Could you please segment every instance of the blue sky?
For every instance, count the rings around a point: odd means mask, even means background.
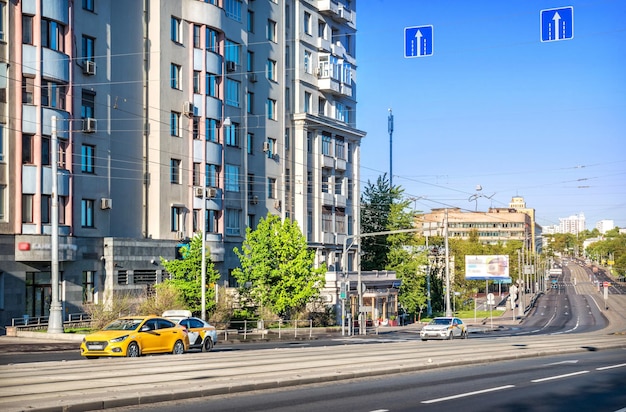
[[[416,198],[415,209],[426,211],[439,207],[458,207],[469,210],[508,206],[512,196],[524,196],[528,207],[536,209],[538,223],[542,225],[558,224],[560,218],[584,212],[589,230],[601,219],[613,219],[618,226],[626,228],[626,0],[545,1],[541,0],[478,1],[426,0],[360,0],[357,4],[357,128],[368,132],[361,145],[361,183],[375,180],[384,173],[389,173],[389,134],[387,128],[388,109],[392,107],[394,118],[393,147],[393,184],[402,186],[406,196]],[[540,42],[540,10],[573,6],[574,34],[571,40]],[[424,57],[404,58],[404,28],[408,27],[433,25],[433,55]],[[477,185],[481,185],[483,197],[470,201]]]

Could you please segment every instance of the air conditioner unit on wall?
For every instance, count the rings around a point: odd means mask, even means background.
[[[83,120],[83,132],[86,133],[95,133],[97,129],[97,120],[93,118],[87,118]]]
[[[254,83],[257,82],[257,77],[256,73],[251,73],[250,75],[249,73],[249,78],[250,82]]]
[[[186,101],[183,105],[183,112],[186,116],[191,117],[194,115],[194,106],[192,102]]]
[[[267,142],[263,142],[263,152],[268,152],[270,149],[270,143],[266,141]]]
[[[184,233],[182,231],[178,231],[180,232],[176,232],[178,233],[176,234],[178,239],[183,239],[184,237]]]
[[[103,210],[108,209],[112,209],[112,199],[108,198],[101,198],[101,209]]]
[[[257,205],[259,200],[258,196],[252,196],[250,199],[250,204],[255,205]]]
[[[213,187],[211,187],[207,189],[207,197],[210,198],[215,198],[217,195],[217,189]]]
[[[278,210],[282,209],[281,208],[281,201],[278,199],[277,198],[274,202],[274,208]]]
[[[203,197],[204,193],[204,188],[202,187],[194,187],[194,195],[197,197]]]
[[[87,75],[95,75],[96,73],[96,64],[95,62],[90,60],[85,60],[84,63],[83,69],[83,73]]]
[[[227,61],[226,64],[226,69],[228,72],[232,72],[236,70],[236,63],[233,61]]]

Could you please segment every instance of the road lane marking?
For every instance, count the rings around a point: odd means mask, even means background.
[[[624,367],[626,366],[626,363],[622,363],[624,364],[620,364],[603,367],[596,368],[597,371],[601,371],[615,368]]]
[[[507,385],[503,386],[465,393],[459,394],[441,398],[433,399],[420,402],[426,404],[436,403],[451,400],[470,396],[487,393],[502,390],[509,389],[515,387],[515,385]]]
[[[549,366],[564,364],[573,364],[578,363],[578,360],[568,360],[564,361],[556,362],[548,364],[546,365]]]
[[[580,372],[575,372],[568,374],[561,375],[543,378],[539,379],[531,380],[532,383],[537,383],[552,380],[564,378],[583,374],[588,373],[590,372],[588,371],[578,371]]]

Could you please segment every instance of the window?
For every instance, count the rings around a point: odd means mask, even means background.
[[[171,18],[171,39],[172,41],[177,43],[181,43],[181,20],[173,16]]]
[[[327,115],[326,114],[326,110],[327,102],[323,97],[319,97],[318,104],[318,115],[323,116]]]
[[[4,222],[5,220],[6,222],[6,198],[5,200],[6,192],[6,185],[0,185],[0,221]]]
[[[194,23],[193,28],[193,47],[198,49],[202,46],[200,44],[201,42],[201,26]]]
[[[47,136],[42,136],[41,143],[41,164],[44,165],[50,165],[51,163],[51,158],[50,154],[51,144],[50,138],[46,137]]]
[[[250,133],[247,133],[247,137],[246,138],[247,140],[246,145],[247,143],[246,149],[248,154],[252,154],[254,153],[253,149],[254,141],[254,134]]]
[[[89,11],[93,12],[94,10],[94,6],[95,0],[82,0],[82,5],[83,9]]]
[[[4,129],[4,125],[0,124],[0,162],[4,162],[5,160],[5,150],[6,150],[5,146]]]
[[[338,102],[337,102],[335,106],[335,118],[340,121],[348,123],[349,121],[349,108],[343,104]]]
[[[312,53],[309,51],[305,51],[304,54],[304,69],[305,73],[311,74],[312,72]]]
[[[276,187],[276,182],[277,182],[276,178],[268,177],[267,180],[267,190],[268,190],[267,194],[268,198],[272,199],[276,199],[277,198]]]
[[[33,145],[34,135],[24,134],[22,136],[22,164],[30,164],[34,163],[33,154],[33,149],[34,149]]]
[[[83,271],[82,275],[83,303],[92,303],[94,300],[94,291],[95,293],[94,285],[95,271]]]
[[[205,228],[207,233],[217,233],[218,231],[218,224],[217,215],[216,211],[212,210],[206,210],[205,217],[205,223],[206,221]]]
[[[344,209],[338,209],[336,210],[335,219],[335,233],[346,234],[345,225],[346,218]]]
[[[34,83],[35,79],[31,77],[22,77],[22,103],[29,104],[34,104]]]
[[[305,12],[304,15],[304,30],[305,34],[311,35],[311,14],[307,12]]]
[[[339,174],[338,174],[336,175],[335,176],[335,194],[340,195],[343,193],[343,175]]]
[[[347,196],[348,200],[352,200],[353,198],[353,192],[352,187],[353,183],[352,179],[348,179],[347,184]]]
[[[240,57],[241,45],[238,44],[230,40],[225,40],[225,60],[233,62],[237,65],[240,65]]]
[[[252,214],[248,214],[247,216],[247,220],[246,224],[251,230],[255,230],[255,224],[254,226],[255,219],[255,215]]]
[[[193,139],[199,139],[200,137],[200,130],[199,132],[200,126],[200,119],[198,116],[194,116],[192,120],[192,133]]]
[[[333,225],[332,212],[330,208],[328,207],[323,207],[322,212],[322,231],[325,232],[332,232],[333,230]]]
[[[225,222],[226,230],[226,235],[240,235],[240,230],[241,210],[235,209],[226,209],[226,224]]]
[[[66,85],[58,83],[52,81],[42,80],[41,92],[41,96],[42,106],[56,108],[64,109],[65,107]],[[95,95],[93,92],[91,92],[92,100]]]
[[[172,206],[171,208],[170,225],[170,229],[172,232],[176,232],[180,231],[183,226],[182,223],[183,215],[183,211],[181,207],[177,206]]]
[[[192,182],[193,186],[200,186],[200,182],[201,180],[200,178],[201,164],[197,162],[194,162],[192,168]]]
[[[311,171],[307,171],[307,193],[312,193],[312,189],[313,185],[312,180],[312,173]]]
[[[248,183],[247,181],[248,189],[248,196],[251,200],[252,199],[255,197],[255,175],[253,174],[248,174]]]
[[[91,37],[83,35],[82,38],[82,56],[84,61],[89,61],[93,62],[95,54],[95,39]]]
[[[212,73],[206,73],[205,77],[206,81],[206,87],[205,85],[206,90],[205,92],[207,96],[216,97],[217,99],[218,95],[218,90],[219,90],[217,82],[218,80],[218,76]]]
[[[239,183],[239,166],[235,165],[226,164],[225,175],[225,190],[231,192],[240,192]]]
[[[209,141],[213,142],[217,142],[218,138],[218,121],[215,119],[207,118],[205,121],[205,132],[206,140]]]
[[[49,195],[43,195],[42,193],[41,198],[41,223],[44,224],[49,224],[50,222],[51,210],[51,203],[52,197]]]
[[[170,135],[179,137],[180,135],[180,118],[181,114],[176,112],[171,112],[170,117]]]
[[[305,113],[309,113],[311,108],[311,101],[312,97],[311,93],[307,92],[305,92],[304,95],[304,111]]]
[[[217,187],[218,170],[216,165],[209,164],[205,164],[205,186],[208,187]]]
[[[267,118],[271,120],[276,120],[276,100],[268,98],[267,103]]]
[[[324,39],[326,39],[326,24],[323,20],[319,20],[318,23],[318,37]]]
[[[241,14],[242,4],[241,0],[224,0],[224,9],[227,17],[228,17],[241,23]]]
[[[248,50],[247,53],[246,68],[247,72],[252,73],[254,72],[254,52]]]
[[[275,43],[277,42],[277,25],[276,21],[268,20],[267,25],[267,40],[269,40]]]
[[[93,174],[94,173],[95,155],[95,146],[89,145],[82,145],[81,152],[81,172]]]
[[[181,77],[181,66],[171,63],[170,78],[170,85],[172,89],[180,89],[181,87],[180,81]]]
[[[345,142],[343,137],[337,136],[335,139],[335,156],[340,159],[346,159],[345,154]]]
[[[329,156],[332,156],[331,151],[332,139],[330,135],[325,133],[323,133],[322,138],[322,154]]]
[[[312,145],[313,137],[312,132],[308,131],[307,132],[307,153],[311,153],[312,152],[313,144]]]
[[[266,154],[268,158],[273,158],[275,153],[276,153],[276,139],[270,138],[268,138],[267,141],[267,149],[268,149]]]
[[[64,41],[63,39],[65,30],[65,26],[55,21],[43,18],[41,21],[41,33],[42,37],[41,42],[42,42],[42,46],[53,50],[64,52]]]
[[[249,33],[253,33],[254,31],[254,12],[248,9],[247,14],[247,30]]]
[[[327,168],[323,168],[322,170],[321,191],[324,193],[330,193],[331,170]]]
[[[235,107],[239,107],[240,105],[239,97],[240,93],[240,82],[226,78],[226,104]]]
[[[92,199],[81,199],[81,226],[84,228],[94,228],[94,215],[95,211],[94,206],[95,201]]]
[[[267,77],[269,80],[276,81],[276,61],[270,60],[268,59],[266,67],[266,71]]]
[[[205,46],[208,51],[216,53],[219,53],[218,33],[217,31],[207,27],[206,32],[206,44]]]
[[[233,122],[231,125],[225,126],[225,142],[227,146],[240,147],[239,131],[238,124]]]
[[[246,94],[246,109],[248,114],[252,114],[253,112],[254,93],[248,91]]]
[[[88,118],[95,118],[95,93],[91,91],[87,90],[82,90],[81,95],[81,118],[85,119]]]
[[[194,71],[193,74],[193,93],[198,94],[200,94],[200,80],[201,72],[199,71]]]
[[[179,159],[170,159],[170,183],[175,184],[180,184],[181,182],[181,160]]]
[[[23,44],[33,44],[33,16],[27,15],[22,15],[22,40]]]
[[[22,194],[22,223],[33,223],[33,207],[34,195],[30,194]]]

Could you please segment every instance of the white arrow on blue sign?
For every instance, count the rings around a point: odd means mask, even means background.
[[[433,55],[433,26],[431,25],[424,26],[406,27],[405,30],[405,52],[404,57],[406,58],[421,57]]]
[[[559,41],[572,39],[574,35],[574,24],[573,7],[570,6],[566,7],[542,10],[540,13],[541,35],[541,42]]]

